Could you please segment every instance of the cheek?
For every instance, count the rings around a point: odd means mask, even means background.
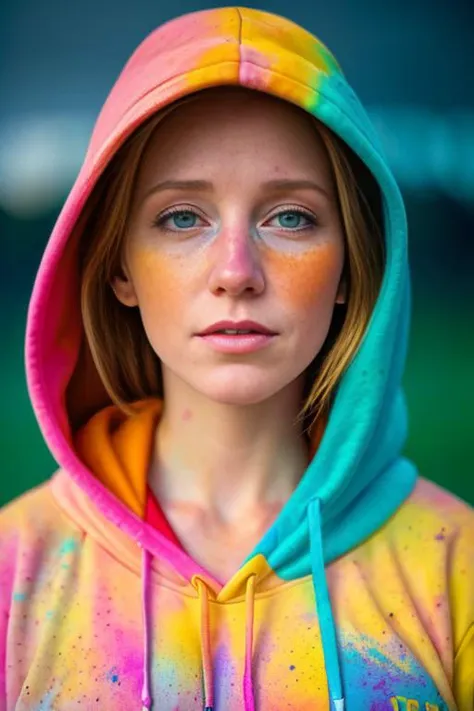
[[[140,307],[144,319],[170,321],[176,320],[176,313],[182,312],[186,292],[183,286],[181,270],[176,258],[170,258],[151,251],[144,251],[135,257],[133,267],[133,277]],[[167,308],[162,308],[165,303]]]
[[[326,304],[332,307],[335,300],[343,266],[343,250],[337,245],[328,243],[306,253],[296,255],[272,253],[268,255],[268,261],[269,267],[272,271],[271,280],[277,287],[292,311],[303,311],[317,307],[322,308]]]

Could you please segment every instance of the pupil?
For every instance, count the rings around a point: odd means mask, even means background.
[[[298,226],[298,221],[301,217],[298,213],[289,211],[279,216],[282,221],[286,220],[286,224],[283,224],[284,227],[294,227]]]
[[[184,212],[173,214],[173,218],[175,221],[176,226],[181,227],[187,228],[195,226],[193,220],[197,217],[191,212],[182,211]],[[181,220],[181,225],[177,222]]]

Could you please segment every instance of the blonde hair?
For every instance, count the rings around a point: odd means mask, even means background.
[[[121,272],[121,259],[136,176],[147,145],[158,123],[175,108],[205,92],[221,91],[225,88],[221,86],[189,95],[156,113],[132,134],[118,151],[99,179],[86,206],[86,216],[80,243],[81,307],[86,337],[99,376],[112,402],[129,416],[136,412],[130,404],[145,397],[164,397],[160,361],[148,341],[138,308],[126,307],[119,302],[111,287],[112,278]],[[321,414],[327,413],[343,373],[352,360],[361,342],[378,294],[384,270],[384,247],[382,235],[382,208],[380,191],[375,180],[361,160],[331,131],[316,119],[312,119],[327,151],[336,187],[346,246],[346,257],[343,275],[346,281],[346,305],[336,304],[330,329],[324,345],[306,371],[303,405],[295,421],[303,423],[303,432],[309,432]],[[242,90],[242,87],[225,87],[229,90]]]

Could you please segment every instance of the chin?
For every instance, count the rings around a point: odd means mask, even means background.
[[[234,377],[232,382],[220,383],[210,383],[202,384],[200,388],[199,383],[193,383],[192,387],[210,400],[224,405],[246,406],[255,405],[264,402],[273,397],[289,384],[285,381],[277,383],[273,382],[264,383],[264,377],[260,376],[250,377],[248,374],[241,377]]]

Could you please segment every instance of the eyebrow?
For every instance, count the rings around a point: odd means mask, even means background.
[[[167,190],[194,190],[206,192],[212,191],[214,186],[211,181],[199,180],[165,180],[154,185],[144,194],[143,201],[145,201],[150,195]],[[316,182],[305,179],[273,179],[262,184],[262,187],[275,191],[307,189],[311,189],[316,191],[323,195],[326,199],[331,200],[330,196],[326,190]]]

